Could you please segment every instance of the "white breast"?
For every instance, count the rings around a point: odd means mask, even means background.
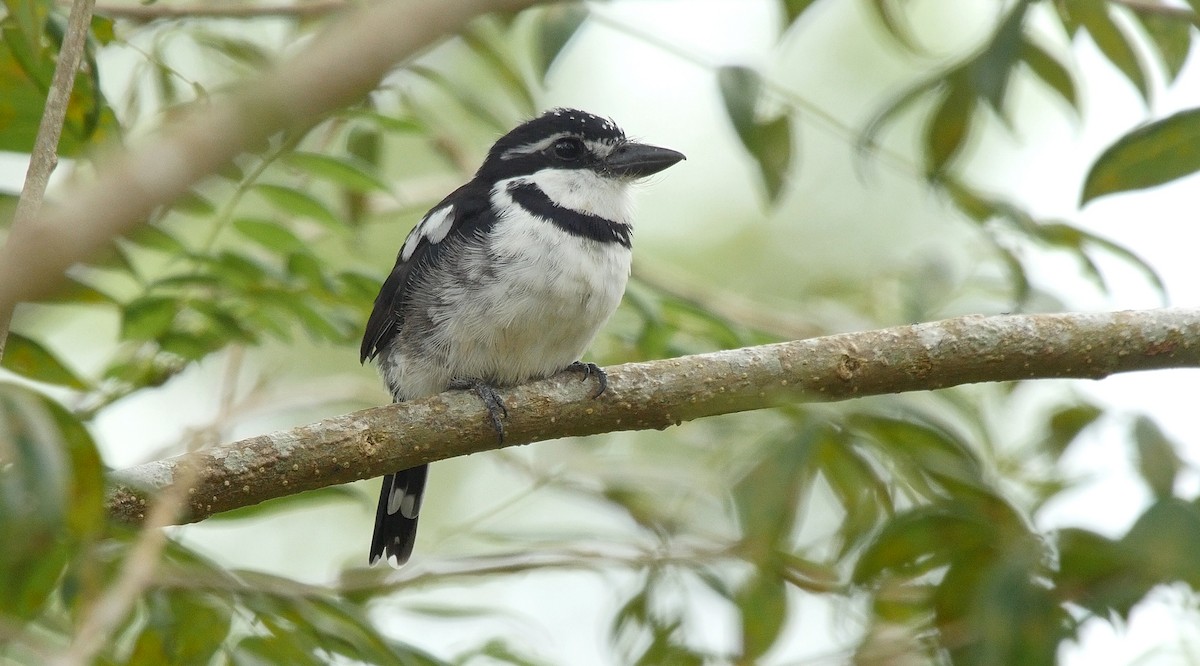
[[[503,181],[491,193],[497,209],[510,211],[497,222],[490,235],[491,258],[503,266],[503,275],[482,287],[482,292],[470,300],[480,306],[451,324],[450,331],[461,353],[455,356],[460,372],[470,376],[492,377],[503,383],[517,383],[549,375],[580,359],[592,339],[619,305],[630,273],[631,250],[615,242],[601,242],[568,233],[551,223],[512,204]],[[542,190],[560,205],[622,221],[627,218],[627,205],[623,189],[609,192],[609,196],[590,195],[588,186],[567,195],[568,188],[556,191],[553,187]]]
[[[403,399],[440,392],[453,379],[477,378],[506,386],[552,375],[582,357],[593,338],[619,305],[630,273],[631,250],[616,242],[604,242],[571,234],[514,203],[506,190],[511,181],[501,181],[490,192],[494,210],[506,211],[485,235],[457,243],[452,252],[453,265],[440,266],[414,287],[416,306],[428,323],[410,330],[406,325],[380,366],[391,386],[400,387]],[[517,180],[536,183],[558,205],[626,224],[630,218],[626,187],[588,172],[546,171]]]

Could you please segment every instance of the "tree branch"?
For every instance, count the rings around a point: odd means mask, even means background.
[[[67,109],[85,47],[93,10],[94,0],[74,0],[71,5],[67,28],[64,34],[30,159],[25,180],[12,221],[12,230],[26,229],[34,224],[41,209],[45,191],[58,160],[57,153]],[[16,302],[0,302],[0,359],[2,359]]]
[[[344,12],[291,59],[247,83],[232,95],[194,104],[193,109],[135,150],[103,161],[95,166],[96,179],[62,193],[56,206],[46,209],[35,224],[14,227],[0,253],[0,313],[8,311],[18,302],[53,294],[69,265],[90,258],[113,238],[140,225],[156,207],[171,203],[207,175],[212,174],[242,152],[263,143],[281,130],[302,130],[334,110],[354,102],[366,95],[396,63],[460,28],[474,16],[491,11],[514,11],[536,4],[542,0],[442,0],[436,3],[413,0],[382,0]]]
[[[1152,0],[1109,0],[1115,4],[1125,7],[1136,14],[1151,15],[1179,20],[1192,21],[1196,20],[1196,14],[1189,8],[1164,5]]]
[[[350,0],[309,0],[293,3],[265,4],[230,3],[226,4],[185,4],[181,5],[108,3],[98,4],[96,8],[97,14],[111,18],[142,22],[164,19],[289,17],[301,17],[306,18],[320,16],[352,7],[355,3]]]
[[[374,408],[114,472],[108,510],[123,521],[140,522],[152,495],[173,484],[184,468],[200,470],[188,483],[185,522],[198,521],[213,514],[317,488],[379,476],[395,470],[467,454],[550,439],[625,430],[660,429],[696,418],[772,407],[785,402],[834,401],[870,395],[934,389],[969,383],[1045,378],[1101,378],[1118,372],[1200,366],[1200,308],[1089,314],[973,316],[930,323],[823,337],[608,368],[609,390],[597,400],[587,398],[594,387],[570,373],[501,392],[509,408],[506,443],[499,444],[481,405],[471,393],[455,391],[416,401]]]

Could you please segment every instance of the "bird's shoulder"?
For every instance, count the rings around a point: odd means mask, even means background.
[[[486,228],[496,221],[490,205],[490,186],[473,180],[457,189],[428,211],[409,233],[397,255],[396,264],[382,285],[367,323],[360,351],[360,360],[364,361],[375,358],[398,331],[405,302],[411,297],[410,288],[422,273],[442,260],[445,248],[453,245],[453,241]]]

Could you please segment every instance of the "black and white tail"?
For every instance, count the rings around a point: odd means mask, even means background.
[[[399,566],[407,562],[413,550],[419,516],[429,465],[421,465],[384,476],[377,508],[374,531],[370,552],[370,564],[374,566],[385,554],[393,566]]]

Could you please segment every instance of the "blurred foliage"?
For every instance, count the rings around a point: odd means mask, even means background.
[[[1137,418],[1128,437],[1153,503],[1119,540],[1080,528],[1041,533],[1032,522],[1037,509],[1072,483],[1055,471],[1062,454],[1106,412],[1073,395],[1062,396],[1023,416],[1031,443],[1014,452],[1009,431],[1020,384],[773,410],[750,421],[716,419],[672,438],[674,454],[615,444],[550,474],[531,464],[520,470],[535,488],[547,486],[609,508],[629,523],[627,534],[597,550],[597,538],[566,531],[541,540],[515,533],[490,535],[494,554],[401,573],[352,568],[324,587],[225,566],[169,539],[148,585],[121,616],[97,658],[100,664],[324,664],[336,659],[379,664],[545,663],[517,634],[432,655],[380,630],[374,610],[399,597],[411,612],[452,622],[494,611],[481,598],[447,607],[410,600],[406,593],[434,588],[555,570],[626,573],[635,583],[609,619],[610,649],[628,664],[702,664],[767,662],[786,640],[801,602],[817,596],[866,613],[861,632],[844,657],[858,663],[1049,664],[1087,618],[1123,619],[1152,589],[1168,584],[1200,587],[1200,500],[1180,495],[1177,480],[1188,471],[1174,442],[1147,418]],[[35,665],[70,643],[78,625],[100,609],[140,536],[103,520],[103,464],[88,427],[121,399],[160,386],[220,352],[273,345],[337,350],[339,364],[351,357],[386,265],[362,262],[378,240],[397,247],[403,230],[473,168],[492,138],[542,107],[546,79],[593,17],[586,5],[558,3],[518,15],[484,17],[459,37],[399,69],[362,103],[241,157],[71,276],[72,285],[44,307],[82,317],[104,312],[119,323],[86,354],[66,353],[39,317],[19,318],[7,343],[0,407],[0,661]],[[932,58],[901,0],[868,1],[882,32],[923,74],[857,131],[865,160],[887,155],[879,136],[906,114],[925,114],[917,157],[902,159],[990,242],[988,261],[1004,278],[1004,294],[988,301],[994,310],[1021,309],[1044,294],[1027,278],[1030,247],[1065,253],[1103,290],[1098,253],[1126,261],[1162,290],[1154,269],[1124,248],[1064,220],[1039,220],[1016,204],[967,182],[960,165],[989,116],[1013,126],[1011,80],[1030,76],[1079,114],[1079,72],[1068,57],[1073,42],[1089,37],[1143,100],[1176,78],[1196,36],[1194,16],[1171,5],[1093,0],[1016,0],[1002,5],[989,36],[962,58]],[[198,103],[269,64],[323,20],[286,21],[283,39],[220,21],[181,18],[142,24],[94,20],[86,67],[75,83],[61,152],[87,162],[91,149]],[[607,361],[659,358],[771,341],[786,333],[768,317],[738,317],[754,308],[751,298],[733,308],[703,290],[686,291],[650,272],[632,283],[613,335],[599,344]],[[771,74],[745,65],[721,64],[711,72],[732,131],[756,167],[768,205],[779,203],[802,168],[798,129],[808,112]],[[65,21],[62,7],[47,0],[6,0],[0,31],[0,150],[30,150]],[[1198,116],[1192,109],[1132,131],[1103,154],[1089,173],[1081,200],[1158,184],[1195,172]],[[97,50],[122,45],[140,54],[125,98],[109,101],[100,92]],[[815,11],[833,0],[780,0],[781,41],[815,28]],[[338,501],[354,494],[331,489],[225,515],[226,522],[250,521],[271,510]],[[719,608],[732,619],[736,642],[714,648],[696,614]],[[925,274],[907,303],[915,317],[940,312]],[[1062,31],[1058,44],[1031,26],[1035,12]],[[179,50],[200,54],[208,69],[196,76]]]

